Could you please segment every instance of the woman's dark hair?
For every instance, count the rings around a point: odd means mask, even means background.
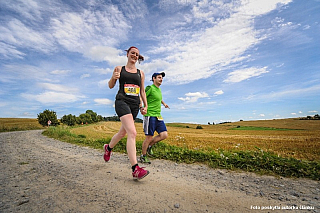
[[[143,56],[139,54],[139,55],[138,59],[139,65],[141,61],[144,61],[144,57]],[[140,50],[136,47],[132,46],[127,50],[125,50],[128,54],[129,52],[132,48],[134,48]]]

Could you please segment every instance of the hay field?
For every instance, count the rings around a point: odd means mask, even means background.
[[[171,123],[167,125],[169,136],[164,142],[169,144],[196,150],[218,150],[220,149],[232,151],[241,150],[257,150],[257,147],[265,151],[272,151],[283,157],[292,157],[297,159],[312,160],[320,161],[320,120],[281,119],[277,120],[245,121],[215,125],[201,125],[204,129],[195,129],[199,125],[195,124]],[[82,126],[78,128],[73,128],[71,132],[78,135],[86,135],[87,138],[97,139],[104,138],[110,138],[120,129],[121,122],[101,122],[96,124]],[[137,133],[137,140],[140,141],[144,140],[144,136],[141,123],[136,123]],[[236,127],[257,127],[252,130],[244,130]],[[267,127],[267,129],[260,128]]]
[[[37,119],[19,118],[0,118],[0,132],[9,131],[31,130],[36,129],[43,129],[42,125],[39,124]]]

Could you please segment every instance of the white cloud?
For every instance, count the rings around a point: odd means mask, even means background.
[[[194,93],[186,93],[185,96],[188,96],[184,98],[180,97],[178,99],[186,102],[189,103],[197,102],[199,98],[205,98],[210,96],[207,93],[203,92],[196,92]]]
[[[115,66],[121,64],[125,64],[127,61],[126,55],[124,50],[120,50],[112,47],[102,46],[92,46],[86,51],[84,53],[85,56],[95,61],[107,61],[111,66]]]
[[[1,42],[0,43],[0,59],[2,58],[6,59],[15,58],[22,59],[26,54],[18,50],[17,49],[15,46]]]
[[[221,90],[217,91],[213,94],[217,95],[221,95],[225,93]]]
[[[199,1],[194,7],[192,16],[188,15],[189,22],[187,26],[183,26],[164,35],[158,37],[161,42],[158,49],[154,49],[152,53],[163,53],[164,57],[164,64],[158,68],[168,72],[168,81],[178,84],[183,84],[210,77],[218,71],[233,69],[237,63],[250,59],[250,55],[245,53],[268,37],[254,28],[254,17],[267,13],[277,8],[283,4],[288,4],[290,0],[272,0],[270,1],[247,1],[226,3],[202,1]],[[201,19],[208,21],[205,28],[201,28]],[[206,10],[205,8],[211,7],[214,3],[214,8]],[[191,28],[196,30],[190,31],[184,29]]]
[[[78,90],[77,88],[73,88],[62,85],[49,83],[39,83],[38,86],[43,89],[48,90],[59,92],[69,92],[67,93],[73,92],[77,92]]]
[[[283,97],[288,98],[293,96],[296,97],[310,95],[314,94],[318,95],[320,92],[320,85],[313,85],[313,86],[305,88],[288,89],[286,90],[279,91],[268,93],[270,94],[261,95],[257,98],[264,100],[267,100],[283,98]]]
[[[3,66],[3,71],[7,74],[11,74],[9,75],[8,75],[8,79],[11,79],[15,81],[20,80],[33,79],[31,80],[36,81],[38,80],[52,82],[54,79],[48,77],[47,73],[43,70],[43,68],[31,65],[25,64],[17,64],[13,63],[11,64],[7,64]]]
[[[58,92],[49,91],[47,92],[41,93],[37,95],[23,93],[21,96],[29,101],[33,101],[34,100],[39,102],[43,104],[48,104],[67,103],[71,103],[77,101],[82,98],[84,98],[84,96],[79,96],[72,94],[68,93]]]
[[[95,71],[100,74],[104,75],[109,74],[113,72],[113,69],[107,68],[103,69],[105,68],[95,68]]]
[[[110,105],[114,104],[114,101],[113,101],[109,99],[94,99],[94,103],[95,102],[99,105]]]
[[[85,54],[89,51],[94,52],[89,54],[98,54],[90,47],[101,46],[111,47],[117,45],[122,40],[126,40],[127,34],[131,27],[130,26],[121,12],[115,6],[109,5],[100,5],[101,9],[93,11],[84,9],[77,13],[73,12],[68,12],[62,13],[59,17],[53,18],[51,20],[52,33],[56,40],[60,44],[68,50],[74,52],[80,52]]]
[[[245,1],[241,1],[245,4],[242,5],[244,6],[239,8],[238,12],[241,14],[256,16],[264,14],[269,12],[280,7],[280,6],[285,5],[293,1],[291,0],[271,0],[265,1],[251,0],[247,0]]]
[[[101,88],[105,87],[108,83],[109,81],[109,79],[104,79],[106,80],[102,80],[98,82],[98,86]]]
[[[92,75],[88,74],[84,74],[80,76],[80,79],[88,78]]]
[[[19,20],[13,19],[7,23],[0,26],[0,41],[2,41],[14,48],[25,48],[42,52],[47,53],[52,52],[50,51],[55,50],[55,46],[53,44],[53,39],[50,33],[46,32],[37,31],[31,27],[27,26]],[[19,54],[15,57],[21,58],[22,54],[16,53]],[[12,48],[8,49],[8,45],[6,50],[10,50],[12,55]]]
[[[267,73],[270,71],[267,71],[267,67],[260,68],[252,67],[253,68],[242,69],[234,71],[228,74],[229,76],[228,78],[223,81],[224,82],[229,83],[233,83],[240,82],[247,79],[258,76],[262,75],[261,74]]]
[[[72,71],[69,70],[54,70],[50,72],[51,74],[58,75],[66,75]]]

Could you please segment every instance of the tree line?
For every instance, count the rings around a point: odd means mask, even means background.
[[[58,119],[55,111],[47,109],[37,115],[38,122],[43,126],[55,126],[60,125],[60,122],[64,124],[70,126],[88,124],[96,123],[102,121],[120,121],[119,117],[118,116],[104,117],[91,110],[86,110],[86,112],[79,115],[80,116],[71,115],[73,114],[63,115],[60,120],[60,121]],[[142,119],[136,118],[136,122],[142,123]]]
[[[319,114],[317,114],[313,116],[309,116],[300,118],[300,120],[320,120],[320,118]]]

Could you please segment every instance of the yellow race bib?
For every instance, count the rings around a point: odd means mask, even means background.
[[[124,91],[126,95],[135,96],[139,96],[140,91],[140,87],[138,85],[130,84],[124,84]]]

